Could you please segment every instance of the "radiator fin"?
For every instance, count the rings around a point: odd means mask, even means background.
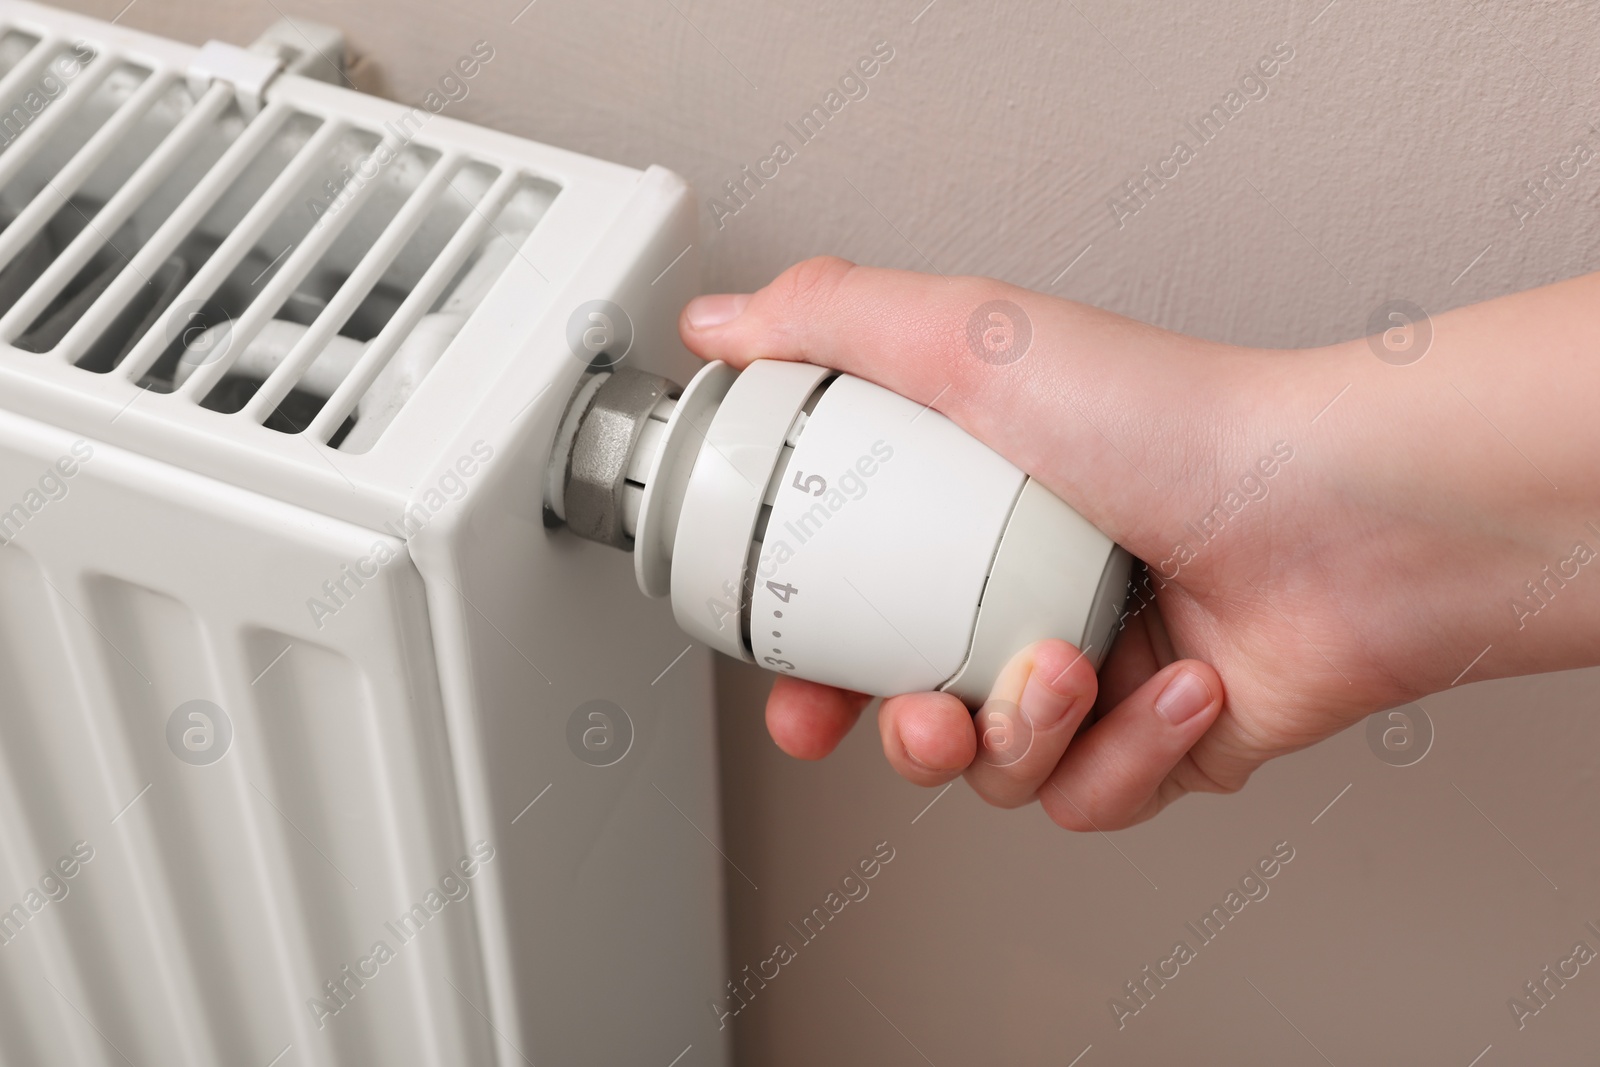
[[[103,792],[85,722],[62,697],[62,682],[74,671],[51,620],[54,596],[34,559],[14,543],[0,550],[0,692],[4,692],[4,729],[0,731],[0,951],[0,1059],[7,1063],[71,1062],[109,1066],[116,1054],[84,1028],[74,1011],[88,1012],[118,1034],[133,1033],[135,1016],[160,1017],[165,1008],[155,987],[120,969],[125,957],[101,952],[122,922],[133,920],[128,908],[81,868],[69,879],[56,866],[81,841],[95,851],[92,863],[106,864],[111,843],[102,831],[110,814],[93,809]],[[37,889],[48,902],[37,911],[29,909],[28,892]],[[73,909],[71,923],[49,913],[54,908]],[[38,981],[42,973],[56,989]],[[53,1020],[47,1032],[40,1020]]]

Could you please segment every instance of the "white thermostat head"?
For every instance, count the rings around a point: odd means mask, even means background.
[[[808,364],[760,359],[738,374],[723,363],[709,363],[685,388],[633,369],[596,370],[579,384],[558,432],[546,481],[546,513],[584,536],[634,552],[639,587],[650,596],[670,595],[676,619],[688,634],[719,651],[785,674],[875,695],[945,689],[975,708],[983,702],[1010,656],[1036,640],[1054,637],[1073,642],[1097,668],[1108,650],[1127,591],[1132,557],[1053,494],[943,416],[875,384]]]

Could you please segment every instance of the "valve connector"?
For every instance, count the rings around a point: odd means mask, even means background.
[[[632,551],[645,482],[656,449],[646,437],[660,438],[682,388],[668,379],[630,368],[592,372],[575,392],[558,430],[557,445],[563,461],[552,473],[560,492],[547,494],[550,509],[577,535],[627,551]]]

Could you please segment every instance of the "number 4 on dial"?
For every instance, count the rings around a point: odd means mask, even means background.
[[[765,586],[772,594],[776,596],[785,603],[789,602],[791,597],[797,593],[796,587],[788,584],[779,584],[773,581],[768,581]]]

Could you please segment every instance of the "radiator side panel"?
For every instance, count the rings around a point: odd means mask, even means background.
[[[673,1060],[726,1064],[728,1032],[706,1005],[727,991],[722,921],[724,892],[755,892],[721,850],[710,654],[675,627],[668,603],[640,595],[629,556],[543,524],[541,483],[557,421],[582,369],[559,322],[546,322],[515,350],[485,402],[420,483],[437,486],[483,443],[493,448],[493,459],[477,465],[462,506],[446,510],[411,542],[427,584],[447,718],[468,834],[505,833],[511,844],[491,886],[504,903],[481,913],[500,922],[482,932],[498,1028],[524,1042],[519,1051],[534,1062],[590,1065]],[[676,315],[697,285],[695,206],[681,179],[652,167],[623,217],[609,254],[592,256],[574,281],[577,293],[608,293],[631,317],[635,335],[628,362],[683,382],[698,365],[677,340]],[[522,1063],[519,1053],[502,1047],[500,1064]]]

